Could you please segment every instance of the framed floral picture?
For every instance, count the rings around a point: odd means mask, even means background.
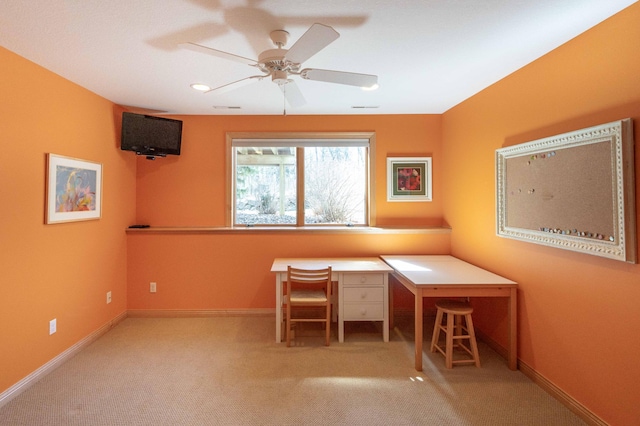
[[[101,218],[102,176],[102,165],[98,163],[61,156],[49,153],[47,157],[46,204],[46,212],[45,223],[50,224],[56,223],[97,219]]]
[[[387,160],[387,201],[432,201],[432,157],[389,157]]]

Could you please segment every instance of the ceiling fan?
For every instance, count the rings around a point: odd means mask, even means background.
[[[270,37],[276,48],[263,51],[256,60],[192,43],[181,43],[180,47],[194,51],[246,64],[257,68],[263,74],[246,77],[205,91],[221,93],[270,76],[273,82],[279,86],[287,102],[293,107],[303,106],[306,101],[291,76],[299,76],[303,79],[348,85],[364,88],[376,88],[378,76],[373,75],[330,70],[307,68],[301,69],[301,64],[334,41],[339,37],[339,33],[329,26],[315,23],[288,49],[284,49],[289,37],[289,32],[282,30],[275,30],[270,33]]]

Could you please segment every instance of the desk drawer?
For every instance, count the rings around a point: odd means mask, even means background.
[[[358,304],[344,303],[344,321],[365,320],[377,320],[381,321],[384,319],[383,310],[383,303],[356,303]]]
[[[343,277],[345,286],[362,285],[362,284],[369,285],[384,285],[384,273],[345,273]]]
[[[344,303],[353,302],[384,302],[384,291],[383,287],[349,287],[344,289]]]

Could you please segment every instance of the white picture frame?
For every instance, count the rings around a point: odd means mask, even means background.
[[[102,164],[90,161],[82,160],[49,153],[47,157],[46,206],[45,223],[50,224],[99,219],[101,215],[102,183]]]
[[[432,201],[432,157],[387,157],[387,201],[394,202],[427,202]]]

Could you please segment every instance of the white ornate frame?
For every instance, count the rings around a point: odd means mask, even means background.
[[[636,242],[635,185],[633,124],[631,118],[617,121],[526,143],[496,150],[496,195],[497,199],[496,212],[497,235],[503,237],[600,256],[631,263],[637,263]],[[507,222],[507,198],[506,191],[508,178],[506,165],[507,159],[523,156],[530,156],[555,150],[602,142],[610,141],[612,146],[610,162],[613,181],[613,213],[614,235],[613,241],[601,240],[573,235],[566,235],[540,230],[534,230],[512,227]]]

